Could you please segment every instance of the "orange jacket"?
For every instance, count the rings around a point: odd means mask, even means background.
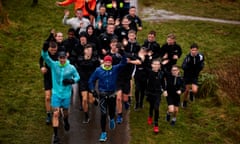
[[[83,12],[83,16],[88,16],[90,15],[86,9],[85,6],[85,0],[66,0],[60,3],[61,6],[68,6],[70,4],[75,3],[75,7],[74,9],[76,10],[80,8],[80,10],[81,8]],[[88,6],[93,12],[96,6],[96,0],[88,0]]]

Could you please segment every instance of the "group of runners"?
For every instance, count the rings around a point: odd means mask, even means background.
[[[167,36],[165,44],[161,46],[156,40],[156,32],[152,30],[147,35],[147,37],[143,44],[137,43],[137,33],[142,30],[142,24],[141,20],[136,14],[136,7],[130,5],[129,1],[117,1],[113,0],[100,2],[99,8],[95,12],[96,6],[96,1],[90,0],[75,5],[75,16],[69,19],[70,11],[64,10],[63,24],[70,25],[67,33],[67,37],[65,40],[62,32],[51,31],[49,36],[44,43],[41,53],[40,64],[41,71],[44,75],[45,103],[47,113],[46,124],[52,124],[54,133],[54,143],[59,143],[58,131],[60,111],[63,111],[64,127],[66,131],[70,131],[70,125],[68,119],[68,107],[69,109],[72,93],[72,85],[77,83],[80,91],[80,107],[84,114],[83,123],[89,123],[89,104],[93,104],[99,107],[101,115],[100,121],[101,125],[101,132],[99,141],[102,142],[107,140],[106,124],[109,117],[109,129],[113,130],[117,125],[123,123],[123,109],[129,110],[130,104],[134,104],[134,110],[137,111],[143,108],[144,100],[144,96],[150,105],[147,121],[148,125],[153,125],[153,131],[158,134],[159,130],[158,126],[159,110],[162,95],[167,98],[168,108],[166,115],[166,119],[171,125],[175,125],[179,106],[180,106],[180,95],[184,93],[183,103],[182,106],[186,107],[190,95],[191,101],[198,90],[198,76],[204,65],[204,56],[198,52],[198,45],[193,43],[190,47],[190,51],[183,61],[182,66],[184,73],[183,78],[180,74],[180,69],[176,64],[182,53],[181,47],[177,44],[175,35],[171,33]],[[63,2],[56,2],[56,4],[62,6],[70,4],[72,0],[67,0]],[[95,6],[91,7],[93,2],[94,3],[95,2]],[[135,101],[131,100],[134,96]]]

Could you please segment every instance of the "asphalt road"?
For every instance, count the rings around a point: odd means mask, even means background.
[[[87,125],[82,123],[84,117],[84,113],[83,112],[79,110],[79,97],[76,90],[74,91],[76,91],[73,95],[72,103],[70,109],[69,108],[70,116],[69,114],[70,130],[67,132],[65,132],[63,126],[61,125],[59,129],[60,129],[59,134],[60,134],[61,144],[95,144],[102,143],[98,141],[101,132],[100,123],[100,111],[99,106],[90,105],[89,113],[90,117],[90,121]],[[113,130],[109,130],[108,121],[107,122],[107,126],[106,124],[107,130],[108,138],[106,142],[102,142],[105,144],[128,144],[130,139],[129,134],[129,118],[128,120],[129,111],[124,111],[124,120],[122,124],[116,124],[116,128]]]

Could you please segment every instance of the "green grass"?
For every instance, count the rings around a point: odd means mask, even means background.
[[[217,18],[231,20],[240,20],[240,8],[239,10],[240,5],[240,1],[238,0],[176,0],[149,0],[147,1],[143,0],[139,0],[141,8],[142,7],[153,7],[157,9],[163,9],[177,13],[186,15],[199,16],[213,18]]]
[[[149,104],[145,102],[145,106],[142,110],[135,112],[132,108],[130,121],[131,129],[131,144],[179,144],[184,143],[191,144],[196,143],[203,144],[208,143],[227,144],[238,143],[240,134],[239,132],[240,128],[238,124],[239,116],[237,116],[238,110],[236,105],[230,105],[226,107],[222,106],[216,105],[212,98],[202,99],[198,99],[193,103],[191,103],[189,109],[184,109],[180,108],[180,111],[178,116],[176,125],[173,127],[165,121],[165,116],[167,108],[166,100],[164,97],[161,102],[160,111],[159,127],[160,131],[159,134],[153,134],[153,127],[147,124],[147,120]]]
[[[0,81],[0,144],[18,144],[22,143],[31,144],[45,144],[50,142],[52,131],[51,127],[45,125],[44,94],[42,80],[38,64],[41,47],[43,42],[48,36],[50,29],[54,28],[58,31],[67,32],[68,27],[62,25],[61,22],[64,8],[56,7],[53,1],[39,1],[39,5],[35,8],[30,7],[32,0],[27,0],[20,3],[16,0],[4,1],[4,8],[9,14],[11,25],[0,29]],[[164,121],[164,116],[166,109],[166,100],[162,99],[162,104],[160,110],[160,133],[156,135],[152,133],[152,128],[146,124],[148,104],[145,102],[145,109],[140,112],[131,111],[130,121],[131,133],[131,144],[157,144],[161,143],[165,144],[186,143],[238,143],[240,135],[239,119],[239,107],[235,104],[220,104],[216,102],[216,97],[208,97],[205,99],[199,99],[186,110],[180,109],[177,126],[173,128]],[[165,42],[167,33],[174,32],[177,36],[177,42],[183,47],[183,55],[178,64],[180,65],[184,57],[187,53],[192,42],[197,42],[200,46],[200,50],[206,55],[206,67],[203,72],[208,72],[215,68],[223,59],[238,56],[240,52],[238,47],[240,43],[238,39],[240,34],[240,26],[236,25],[190,21],[170,21],[162,23],[150,23],[144,22],[144,30],[138,34],[138,40],[141,44],[146,37],[148,32],[153,29],[157,31],[157,40],[161,45]],[[213,6],[216,14],[211,16],[215,17],[234,19],[239,20],[239,2],[227,3],[220,7],[218,2],[200,1],[189,1],[189,3],[180,4],[176,7],[177,3],[174,1],[155,1],[159,3],[161,8],[179,12],[184,10],[183,14],[191,13],[198,15],[202,11],[206,11],[205,15]],[[190,10],[183,7],[188,7],[192,4],[199,6],[198,10],[195,8]],[[230,8],[231,9],[227,14],[226,9]],[[205,2],[206,6],[201,6]],[[185,1],[178,1],[179,3]],[[72,9],[72,7],[67,8]]]

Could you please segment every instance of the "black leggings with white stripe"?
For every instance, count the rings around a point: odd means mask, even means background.
[[[113,119],[115,115],[116,101],[116,96],[114,92],[100,92],[100,103],[101,119],[101,126],[102,132],[105,132],[106,130],[106,125],[107,111],[111,120],[112,119]]]

